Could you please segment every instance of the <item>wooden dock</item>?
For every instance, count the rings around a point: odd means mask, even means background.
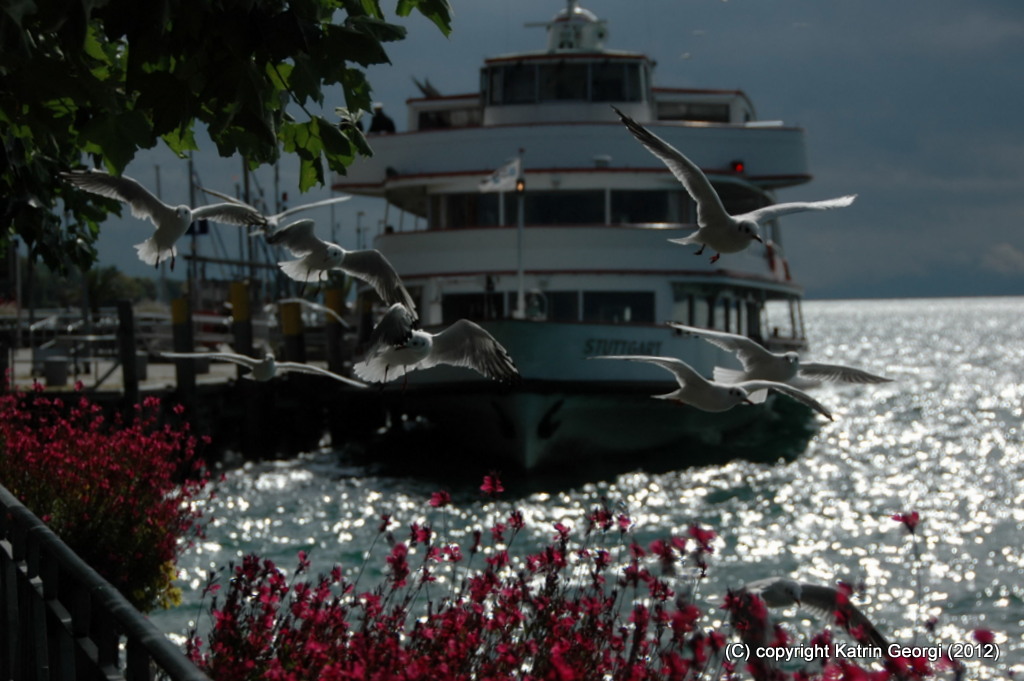
[[[129,304],[119,304],[119,328],[95,333],[71,333],[58,335],[48,341],[46,349],[20,348],[6,354],[13,387],[27,391],[37,384],[49,393],[80,393],[109,410],[131,411],[137,403],[150,396],[160,398],[162,418],[168,423],[190,422],[195,433],[209,437],[208,458],[216,459],[230,451],[248,460],[281,458],[317,448],[328,432],[335,443],[358,433],[365,424],[358,417],[340,418],[353,391],[366,392],[320,376],[290,373],[263,384],[243,377],[237,364],[203,359],[166,360],[151,338],[142,339]],[[209,349],[215,342],[227,340],[237,353],[256,355],[244,284],[233,288],[233,318],[194,320],[186,300],[175,301],[168,323],[157,334],[164,348],[180,352]],[[345,374],[349,350],[343,345],[341,324],[330,319],[319,333],[304,328],[297,304],[281,304],[280,337],[273,339],[278,359],[300,361]],[[224,330],[218,335],[205,334],[202,347],[196,347],[197,329],[213,326]],[[326,347],[306,347],[309,338],[319,339]],[[174,409],[178,404],[185,408],[180,414]],[[341,306],[340,298],[334,297],[334,304]]]

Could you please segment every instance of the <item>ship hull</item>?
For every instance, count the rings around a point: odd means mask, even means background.
[[[524,380],[513,387],[486,380],[469,370],[445,367],[419,371],[389,383],[369,400],[358,396],[367,416],[359,421],[375,425],[372,436],[364,442],[373,461],[408,471],[463,471],[474,476],[481,471],[592,473],[597,470],[626,470],[637,467],[670,469],[718,463],[734,457],[771,461],[798,456],[815,430],[812,411],[783,396],[755,406],[742,406],[726,412],[710,413],[652,397],[670,392],[677,386],[669,373],[653,365],[593,357],[600,354],[649,354],[681,357],[709,376],[716,363],[729,363],[729,357],[703,340],[679,336],[666,327],[539,323],[506,320],[484,324],[517,359]]]

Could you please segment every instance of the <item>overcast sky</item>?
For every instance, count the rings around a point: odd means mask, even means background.
[[[811,298],[897,297],[927,295],[1024,294],[1024,4],[1017,0],[586,0],[581,4],[609,22],[608,47],[645,52],[656,60],[655,83],[664,86],[744,89],[761,119],[779,119],[805,128],[813,182],[778,192],[778,200],[812,200],[856,192],[860,196],[853,207],[784,225],[787,251],[795,276]],[[411,77],[426,78],[445,94],[476,92],[482,58],[513,51],[543,48],[544,29],[523,24],[548,21],[565,4],[556,0],[454,0],[454,27],[449,39],[419,15],[397,21],[409,27],[408,40],[387,46],[393,65],[369,70],[376,100],[382,101],[402,131],[405,126],[404,100],[418,95]],[[148,273],[130,246],[148,236],[150,225],[127,217],[107,224],[100,241],[101,261],[136,275]],[[153,187],[158,164],[164,200],[187,203],[186,165],[164,150],[141,153],[126,173]],[[373,225],[383,217],[382,202],[356,198],[335,209],[337,236],[344,246],[355,247],[356,211],[363,211],[362,225]],[[239,180],[241,161],[219,158],[208,140],[196,163],[204,184],[230,192]],[[296,204],[296,163],[286,158],[280,166],[281,187]],[[259,171],[257,181],[272,193],[273,172]],[[329,212],[310,214],[327,233]],[[222,226],[226,242],[238,241],[235,232]],[[307,196],[320,199],[328,194],[320,190]],[[339,92],[326,108],[341,104]]]

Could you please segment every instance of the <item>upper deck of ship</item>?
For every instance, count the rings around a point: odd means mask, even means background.
[[[751,100],[740,90],[655,87],[653,79],[654,62],[642,53],[607,49],[608,26],[573,0],[547,24],[548,45],[545,50],[511,53],[486,59],[480,71],[480,91],[444,96],[428,83],[420,87],[424,96],[407,100],[406,131],[368,137],[375,156],[356,160],[345,176],[335,177],[334,189],[382,198],[419,217],[431,216],[430,196],[476,192],[481,179],[520,151],[532,191],[560,192],[610,186],[627,190],[672,190],[680,187],[661,162],[625,133],[610,106],[614,105],[680,149],[699,165],[724,195],[733,187],[771,201],[765,192],[809,181],[803,129],[776,121],[759,121]],[[616,224],[624,222],[609,214],[601,222]]]

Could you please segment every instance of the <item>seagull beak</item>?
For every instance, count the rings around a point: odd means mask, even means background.
[[[752,238],[754,239],[760,243],[764,243],[763,239],[758,235],[753,233]]]
[[[742,401],[742,403],[750,405],[754,405],[755,403],[748,398],[744,398]]]

